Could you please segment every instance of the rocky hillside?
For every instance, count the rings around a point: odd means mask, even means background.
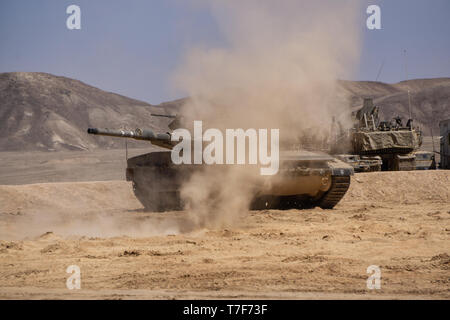
[[[174,114],[186,99],[181,99],[156,105],[151,105],[147,103],[104,91],[75,80],[43,73],[0,73],[0,151],[23,150],[82,150],[100,148],[117,148],[125,146],[122,139],[86,135],[86,127],[129,128],[143,127],[165,132],[170,119],[149,116],[153,113]],[[373,97],[376,104],[380,106],[382,117],[389,119],[397,115],[407,118],[409,113],[408,104],[408,90],[410,91],[412,112],[417,124],[421,125],[425,135],[429,135],[431,126],[434,134],[438,134],[438,121],[450,117],[450,78],[439,78],[405,81],[395,84],[388,84],[377,82],[365,82],[339,81],[344,94],[348,93],[351,98],[351,106],[353,110],[360,106],[364,97]],[[149,143],[132,141],[128,146],[135,147],[146,147]]]
[[[77,80],[41,73],[4,73],[0,74],[0,150],[6,151],[17,150],[81,150],[97,148],[115,148],[124,146],[124,140],[90,136],[85,132],[88,127],[128,128],[145,127],[160,131],[166,131],[167,120],[150,116],[151,112],[161,113],[165,112],[163,108],[95,88]],[[130,146],[142,146],[149,145],[144,142],[133,142]]]

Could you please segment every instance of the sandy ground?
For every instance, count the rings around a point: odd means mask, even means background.
[[[450,171],[429,171],[425,172],[399,172],[359,174],[353,177],[350,190],[338,206],[329,212],[321,209],[277,211],[253,211],[246,213],[233,226],[211,230],[194,228],[184,212],[145,213],[132,192],[130,184],[124,181],[46,183],[23,185],[0,185],[0,298],[127,299],[158,298],[275,298],[288,299],[337,298],[419,298],[450,298]],[[81,270],[81,290],[68,290],[66,267],[77,264]],[[381,290],[367,290],[368,265],[378,265],[381,269]]]

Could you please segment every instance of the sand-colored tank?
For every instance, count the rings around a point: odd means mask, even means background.
[[[325,153],[309,151],[288,151],[280,153],[279,169],[277,174],[263,177],[253,186],[254,194],[251,202],[250,209],[279,209],[302,208],[318,206],[324,209],[331,209],[342,199],[350,185],[350,177],[354,172],[353,167]],[[207,167],[216,167],[212,170],[222,170],[226,165],[215,165],[211,166],[203,165],[174,164],[171,159],[171,151],[162,151],[158,152],[151,152],[128,159],[126,173],[126,179],[132,182],[135,195],[148,211],[182,210],[184,205],[180,193],[181,185],[189,179],[192,174]],[[171,133],[156,134],[149,130],[138,129],[134,130],[115,130],[90,128],[87,133],[91,134],[130,138],[149,141],[153,144],[170,150],[176,143],[171,141]]]

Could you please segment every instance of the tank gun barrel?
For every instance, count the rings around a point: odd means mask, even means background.
[[[137,140],[141,140],[150,141],[152,144],[169,149],[171,149],[174,145],[171,139],[170,133],[154,133],[153,131],[146,129],[125,130],[117,129],[110,129],[88,128],[87,132],[89,134],[107,136],[116,137],[131,138]]]
[[[152,113],[151,116],[161,117],[172,118],[176,118],[176,116],[174,115],[170,115],[156,114]]]

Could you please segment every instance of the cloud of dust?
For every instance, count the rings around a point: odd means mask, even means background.
[[[131,184],[123,182],[113,181],[97,182],[79,182],[45,183],[28,185],[6,186],[0,186],[0,240],[18,240],[26,238],[32,239],[48,232],[52,232],[60,236],[115,237],[124,236],[137,237],[158,236],[185,233],[194,229],[193,225],[183,212],[167,212],[163,214],[143,211],[141,205],[132,193]]]
[[[181,112],[188,120],[187,125],[194,120],[202,120],[206,127],[222,129],[280,128],[280,146],[285,142],[296,143],[308,135],[319,140],[325,139],[331,124],[332,116],[347,108],[347,100],[338,93],[337,79],[348,77],[358,63],[360,49],[358,17],[363,11],[357,1],[307,1],[297,0],[275,1],[250,0],[246,1],[209,1],[200,3],[209,7],[226,39],[227,46],[218,48],[192,46],[174,75],[174,86],[191,98]],[[181,195],[188,204],[187,208],[196,223],[210,227],[226,225],[235,221],[241,211],[245,213],[251,200],[253,189],[250,184],[255,178],[251,170],[232,168],[221,170],[206,168],[184,184]]]
[[[219,228],[229,226],[235,224],[239,219],[240,215],[248,209],[254,192],[254,187],[261,178],[258,171],[253,170],[247,166],[206,166],[200,171],[196,172],[182,185],[181,192],[181,197],[185,203],[185,207],[191,223],[198,228]]]
[[[0,226],[0,230],[1,240],[12,240],[33,239],[42,235],[48,232],[52,232],[58,236],[67,237],[103,237],[101,238],[128,236],[131,237],[140,237],[172,235],[188,232],[193,230],[192,223],[186,220],[186,218],[174,213],[171,214],[167,213],[164,217],[153,214],[148,214],[141,212],[132,213],[125,211],[86,211],[74,208],[63,210],[53,208],[43,209],[34,210],[23,215],[15,217],[14,223],[7,223]]]

